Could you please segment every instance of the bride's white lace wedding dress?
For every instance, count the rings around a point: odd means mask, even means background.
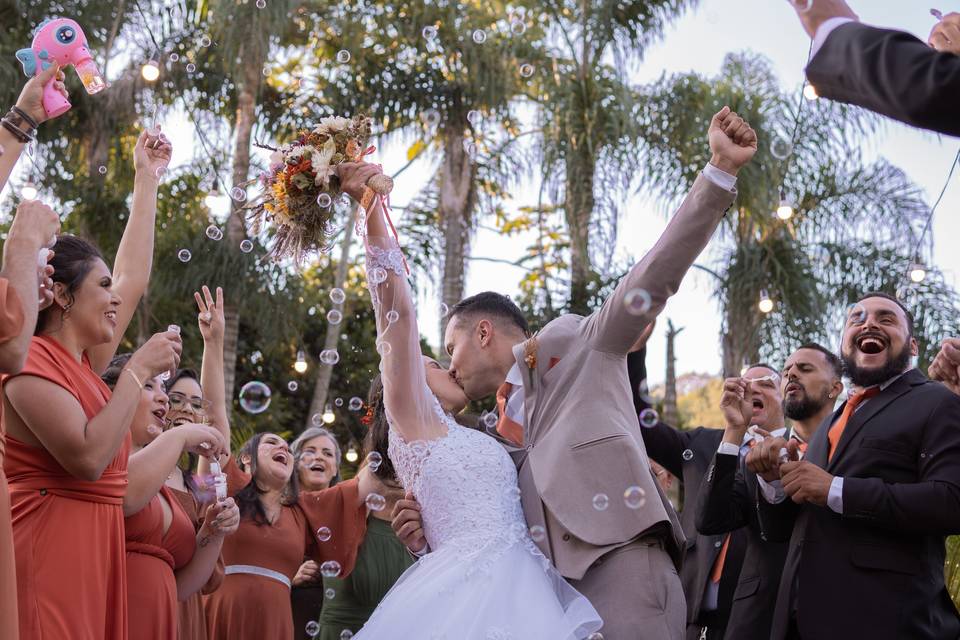
[[[403,486],[414,493],[421,506],[424,531],[431,550],[402,575],[354,640],[578,640],[590,637],[603,624],[593,606],[564,580],[531,540],[522,511],[515,466],[502,446],[486,434],[460,426],[444,412],[426,384],[414,311],[399,248],[390,238],[367,236],[367,273],[377,318],[386,411],[391,425],[389,452]],[[408,424],[431,425],[432,438],[406,442],[400,434]]]

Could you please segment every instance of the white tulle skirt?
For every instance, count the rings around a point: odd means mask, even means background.
[[[601,628],[602,620],[588,600],[567,583],[541,554],[519,541],[506,549],[468,554],[473,558],[466,558],[463,551],[449,546],[430,553],[408,569],[388,593],[364,627],[354,636],[354,640],[418,639],[427,640],[583,640]]]

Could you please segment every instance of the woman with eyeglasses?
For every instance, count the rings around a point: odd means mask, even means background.
[[[171,468],[175,468],[182,453],[211,454],[226,448],[221,434],[214,428],[200,424],[183,424],[176,431],[164,430],[167,418],[168,400],[160,377],[146,379],[130,428],[132,440],[130,466],[149,465],[160,488],[146,506],[125,518],[125,535],[127,566],[127,597],[129,638],[164,640],[177,637],[179,624],[178,602],[199,593],[214,571],[224,537],[234,532],[239,522],[239,511],[231,499],[213,503],[206,506],[204,525],[199,531],[172,491],[164,483]],[[111,388],[115,387],[131,356],[124,354],[114,358],[102,378]]]

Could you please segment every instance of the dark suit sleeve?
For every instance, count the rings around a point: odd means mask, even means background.
[[[697,431],[682,431],[659,421],[652,427],[639,427],[649,457],[657,462],[675,477],[682,478],[682,455],[684,450],[689,448],[692,435]],[[640,392],[641,383],[646,379],[645,358],[645,349],[627,355],[628,371],[635,409],[638,414],[651,406]]]
[[[752,496],[752,502],[757,511],[761,534],[764,540],[772,542],[788,542],[791,537],[794,524],[801,507],[788,498],[777,504],[771,504],[766,501],[758,484],[756,495]]]
[[[734,455],[716,453],[700,490],[696,511],[695,527],[702,535],[717,535],[735,530],[748,524],[752,502],[747,493],[747,489],[739,457]]]
[[[960,135],[960,56],[938,52],[913,36],[904,32],[874,28],[856,22],[836,27],[807,67],[807,77],[821,96],[863,107],[914,126],[954,135]]]
[[[879,478],[845,477],[843,483],[843,517],[887,529],[908,533],[947,535],[960,533],[960,397],[944,391],[939,402],[926,422],[919,442],[918,481],[914,483],[888,483]]]

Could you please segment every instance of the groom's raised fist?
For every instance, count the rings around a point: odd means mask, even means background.
[[[712,118],[708,134],[710,147],[712,154],[710,162],[716,167],[732,175],[737,175],[738,171],[751,160],[758,148],[758,139],[755,132],[746,121],[726,106]]]

